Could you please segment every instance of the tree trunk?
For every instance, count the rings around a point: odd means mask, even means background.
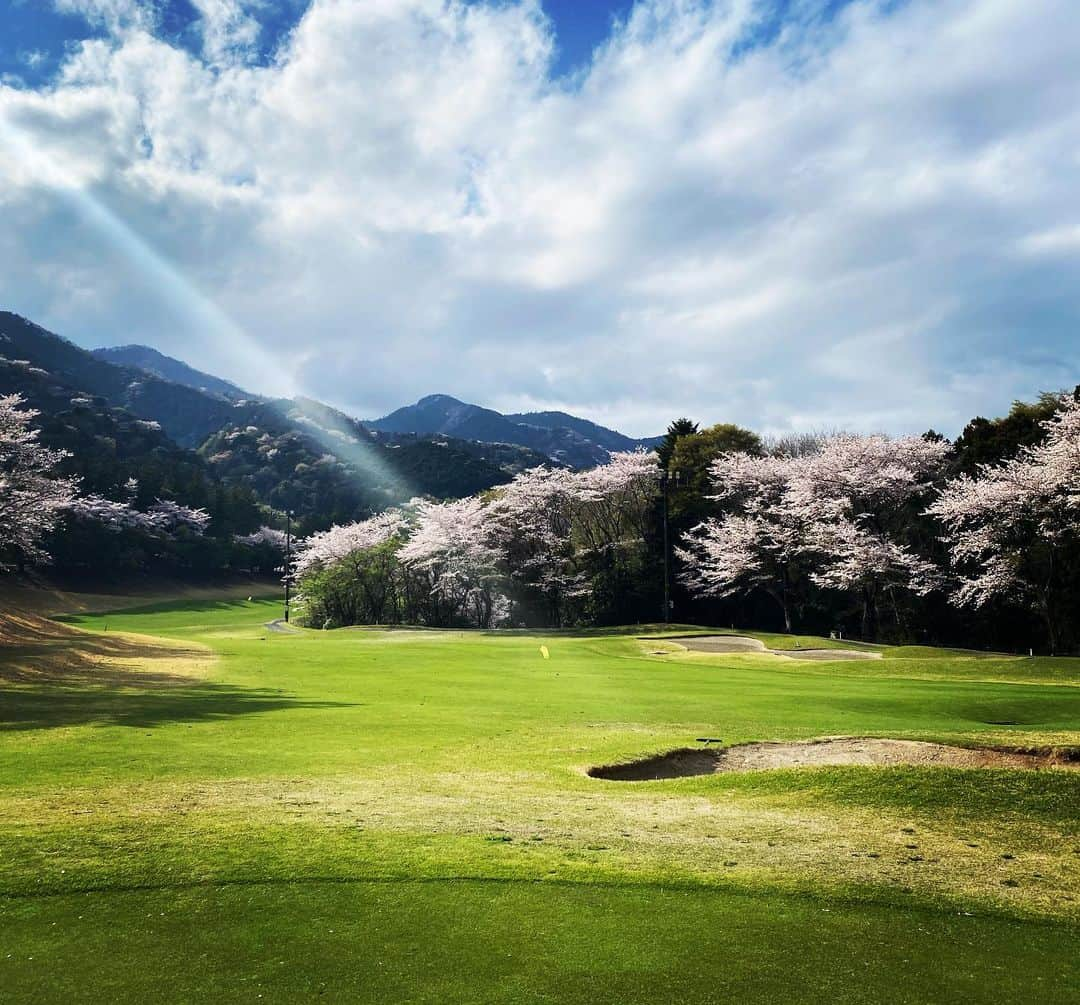
[[[793,630],[792,620],[790,606],[788,598],[788,573],[786,565],[783,569],[781,583],[781,603],[783,614],[786,633],[791,634]]]
[[[1049,590],[1047,590],[1041,595],[1040,607],[1044,622],[1046,627],[1049,653],[1052,656],[1056,655],[1057,645],[1057,635],[1055,622],[1050,602]]]
[[[863,590],[862,635],[863,641],[872,641],[876,638],[877,624],[877,609],[875,593],[871,586],[865,586]]]
[[[776,601],[782,612],[785,633],[793,634],[793,621],[791,613],[791,606],[788,599],[788,580],[786,568],[781,571],[778,589],[767,589],[766,592]]]
[[[1040,593],[1040,604],[1047,630],[1049,650],[1051,656],[1056,655],[1057,643],[1057,637],[1051,600],[1052,596],[1052,587],[1055,571],[1053,547],[1050,547],[1048,557],[1048,571],[1045,584]]]

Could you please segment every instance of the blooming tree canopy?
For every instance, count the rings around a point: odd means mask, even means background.
[[[799,461],[785,456],[753,456],[743,453],[731,453],[720,456],[709,468],[716,494],[711,497],[727,506],[728,511],[719,518],[706,520],[692,529],[675,552],[682,564],[681,578],[687,587],[696,595],[728,596],[759,587],[777,602],[782,613],[786,631],[792,631],[792,608],[798,604],[795,595],[802,577],[800,571],[808,537],[806,513],[789,502],[788,493]]]
[[[98,523],[111,531],[134,530],[157,536],[165,536],[185,532],[201,537],[209,524],[210,518],[206,510],[189,507],[171,500],[158,500],[144,513],[125,501],[115,501],[99,495],[73,497],[66,508],[73,517]]]
[[[919,556],[906,539],[911,531],[910,511],[913,503],[928,495],[951,447],[944,441],[911,436],[898,438],[841,434],[823,439],[819,451],[799,459],[787,502],[808,522],[808,537],[804,547],[813,560],[812,580],[821,587],[857,593],[862,598],[864,638],[875,634],[879,603],[887,596],[899,618],[895,595],[898,589],[924,595],[942,583],[935,565]]]
[[[981,607],[996,597],[1007,597],[1038,608],[1046,623],[1052,650],[1056,644],[1058,614],[1055,603],[1061,572],[1059,555],[1067,545],[1075,545],[1080,537],[1080,401],[1067,395],[1061,399],[1059,411],[1043,424],[1045,439],[1041,444],[1022,449],[1016,457],[999,465],[983,465],[974,476],[963,474],[948,484],[926,511],[943,525],[952,564],[960,579],[953,599],[962,606]]]
[[[650,504],[656,494],[659,477],[659,461],[656,453],[639,450],[611,453],[609,463],[579,473],[574,477],[573,486],[580,512],[579,524],[586,546],[597,553],[638,545],[643,537]]]
[[[400,600],[405,593],[403,571],[396,556],[410,528],[411,516],[401,509],[391,509],[365,520],[346,525],[335,525],[328,530],[312,535],[299,543],[292,571],[302,581],[300,604],[317,623],[332,624],[380,623],[397,620]]]
[[[457,612],[466,612],[478,627],[490,627],[493,617],[503,606],[499,601],[499,552],[491,539],[485,519],[485,504],[479,497],[471,497],[448,502],[421,502],[417,507],[415,532],[401,549],[400,558],[406,567],[425,576],[429,585],[429,597],[434,605],[448,607],[441,615],[436,611],[436,620],[443,620]]]
[[[264,525],[256,531],[246,535],[235,535],[234,539],[237,543],[248,547],[259,548],[267,548],[280,552],[284,552],[286,548],[287,538],[286,532]]]
[[[582,589],[582,578],[575,566],[571,533],[573,524],[575,474],[564,469],[533,468],[520,473],[491,500],[484,514],[490,540],[499,549],[502,565],[511,581],[520,589],[537,591],[547,608],[551,623],[557,626],[563,621],[567,601]]]
[[[692,529],[677,552],[684,564],[683,580],[697,594],[729,595],[753,587],[763,588],[782,608],[786,630],[791,630],[792,589],[805,578],[823,588],[859,592],[863,603],[863,632],[866,637],[874,632],[879,596],[900,589],[927,593],[937,582],[934,566],[917,555],[903,538],[907,524],[901,517],[912,501],[927,493],[947,454],[948,444],[916,437],[897,438],[841,434],[820,438],[814,448],[762,457],[739,454],[721,455],[710,468],[717,499],[727,512]]]
[[[644,532],[658,481],[655,455],[637,452],[613,455],[610,463],[588,472],[541,468],[521,472],[508,484],[483,495],[447,502],[414,499],[407,508],[311,536],[299,545],[295,569],[310,610],[329,625],[385,616],[437,625],[472,624],[482,628],[544,608],[549,623],[561,624],[574,603],[585,603],[599,577],[616,568],[628,568],[628,556],[644,552]]]
[[[30,423],[37,413],[21,407],[24,403],[19,395],[0,395],[0,562],[7,556],[20,564],[30,561],[45,561],[48,557],[41,547],[42,538],[53,529],[75,495],[76,485],[73,479],[59,477],[55,470],[65,454],[45,447],[38,441],[38,431],[31,428]]]
[[[358,552],[362,552],[386,543],[403,535],[408,525],[407,515],[401,510],[395,508],[376,515],[368,519],[347,525],[335,525],[329,529],[310,536],[298,544],[294,567],[295,575],[300,576],[313,569],[330,566]]]

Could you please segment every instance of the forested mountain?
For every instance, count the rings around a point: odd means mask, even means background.
[[[0,311],[0,354],[10,360],[24,360],[47,372],[56,384],[103,398],[110,406],[126,408],[139,418],[158,422],[170,438],[181,446],[195,447],[213,432],[234,421],[243,421],[242,408],[223,398],[163,379],[138,368],[110,363],[15,314]]]
[[[631,450],[643,446],[649,448],[656,447],[663,439],[662,435],[636,439],[588,420],[560,411],[541,411],[543,412],[511,413],[504,415],[508,420],[516,424],[534,428],[554,430],[566,429],[595,443],[611,452]]]
[[[294,510],[306,529],[318,529],[336,521],[356,519],[416,495],[451,499],[507,482],[514,473],[545,459],[521,449],[478,449],[475,443],[378,434],[341,412],[312,399],[270,399],[190,386],[126,363],[112,363],[16,315],[0,311],[0,393],[18,393],[38,412],[43,442],[72,453],[65,466],[96,492],[114,499],[127,478],[136,478],[145,492],[158,492],[191,506],[205,507],[210,497],[235,492],[250,501],[249,524],[263,508],[263,519],[273,519],[273,511]],[[149,361],[160,371],[205,384],[207,376],[161,354],[125,353],[125,357]],[[199,472],[196,479],[176,479],[185,471]],[[174,473],[171,480],[154,473],[163,467]]]
[[[448,395],[436,394],[422,398],[414,404],[400,408],[384,417],[366,422],[369,427],[386,432],[425,434],[441,433],[448,436],[490,443],[516,444],[574,468],[586,468],[606,462],[612,452],[654,446],[660,438],[635,439],[585,420],[557,411],[505,415],[494,410],[463,402]]]

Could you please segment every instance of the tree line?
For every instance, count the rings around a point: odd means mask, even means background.
[[[367,623],[481,627],[606,625],[671,619],[812,632],[833,631],[866,639],[1066,651],[1077,648],[1080,580],[1080,401],[1076,394],[1044,395],[997,420],[975,419],[952,444],[936,433],[901,437],[833,432],[766,440],[734,425],[699,428],[687,419],[674,422],[658,451],[613,453],[609,462],[587,471],[539,467],[519,473],[510,483],[455,501],[416,500],[365,519],[302,535],[284,571],[284,535],[272,520],[219,530],[217,537],[252,566],[278,567],[297,583],[307,623],[320,627]],[[60,551],[80,534],[130,535],[147,543],[146,556],[206,541],[215,520],[209,510],[162,497],[143,498],[135,481],[105,496],[62,472],[63,452],[43,446],[17,396],[0,398],[0,557],[21,565]],[[663,610],[665,557],[672,559],[671,607]]]

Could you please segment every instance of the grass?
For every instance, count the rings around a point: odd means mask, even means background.
[[[1080,990],[1075,948],[1080,932],[1080,772],[843,767],[618,784],[585,777],[584,769],[721,736],[725,743],[841,734],[890,736],[1023,747],[1080,744],[1080,661],[999,657],[923,648],[885,650],[881,661],[805,663],[771,655],[710,655],[622,633],[269,632],[262,625],[280,613],[274,601],[196,598],[75,617],[63,625],[27,618],[13,628],[0,673],[0,983],[3,1001],[143,1001],[163,994],[173,1001],[238,1000],[477,1001],[1072,1001]]]

